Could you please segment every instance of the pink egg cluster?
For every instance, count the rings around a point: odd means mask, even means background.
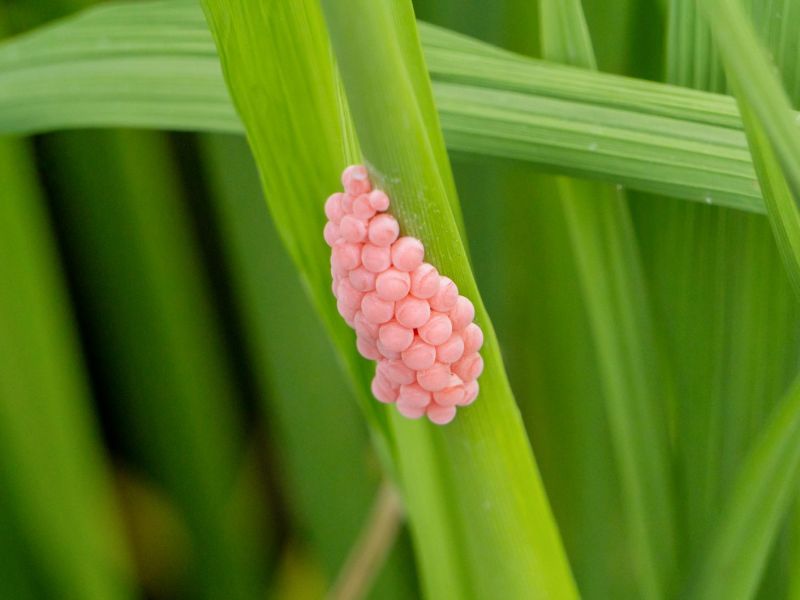
[[[332,249],[331,260],[334,293],[340,314],[357,333],[357,348],[361,355],[377,362],[371,391],[380,402],[394,403],[402,415],[415,419],[426,415],[431,422],[442,425],[455,418],[457,407],[471,404],[477,396],[479,388],[477,380],[483,369],[483,361],[479,351],[483,343],[483,332],[474,321],[474,307],[470,300],[459,294],[456,284],[424,260],[425,251],[421,240],[401,235],[398,221],[387,212],[391,201],[383,191],[373,190],[365,166],[355,165],[345,168],[342,178],[345,193],[335,193],[326,200],[325,212],[329,220],[324,229],[324,238]]]

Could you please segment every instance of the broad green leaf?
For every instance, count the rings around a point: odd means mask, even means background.
[[[3,198],[0,204],[0,280],[6,283],[0,293],[0,491],[2,507],[16,532],[14,552],[25,559],[38,586],[48,594],[100,600],[132,597],[131,575],[112,492],[108,464],[91,411],[91,399],[62,273],[39,191],[24,145],[4,138],[0,142],[0,176],[3,182]]]
[[[623,488],[622,494],[637,582],[642,597],[661,598],[668,595],[676,565],[675,532],[672,480],[665,409],[669,405],[670,387],[663,385],[663,375],[639,258],[639,253],[624,193],[606,185],[560,178],[557,182],[576,261],[583,295],[591,323],[612,442]],[[595,59],[580,1],[541,0],[541,33],[544,57],[591,69],[596,69]]]
[[[340,68],[360,145],[373,178],[393,199],[394,210],[403,231],[424,241],[427,259],[455,281],[461,292],[476,303],[476,321],[483,327],[487,342],[482,352],[487,365],[481,380],[481,400],[446,429],[420,424],[437,449],[443,474],[449,485],[451,527],[464,546],[460,575],[469,594],[479,597],[568,597],[576,592],[506,376],[492,326],[477,290],[457,223],[458,212],[448,210],[458,202],[447,185],[450,170],[438,124],[427,117],[433,110],[433,99],[410,3],[362,0],[346,6],[333,1],[323,1],[336,59]],[[425,509],[413,496],[408,504],[413,527],[415,514]],[[348,26],[354,9],[363,26],[354,31]],[[406,486],[415,478],[414,470],[403,468],[403,481]],[[492,511],[482,519],[474,519],[475,513],[488,508]],[[416,530],[419,540],[424,532]]]
[[[528,446],[519,426],[489,328],[486,373],[483,378],[485,403],[478,403],[447,429],[432,431],[433,426],[409,422],[392,414],[390,423],[385,409],[366,396],[366,364],[355,356],[352,333],[346,331],[335,313],[329,289],[328,252],[320,238],[323,199],[336,189],[345,154],[335,80],[324,28],[317,6],[310,2],[291,11],[274,4],[267,13],[255,2],[208,2],[206,6],[215,30],[232,94],[245,123],[275,222],[304,275],[314,300],[335,335],[340,352],[360,377],[356,378],[367,414],[395,451],[427,592],[436,597],[481,597],[506,591],[513,597],[521,594],[521,581],[527,581],[526,592],[551,588],[571,592],[571,583],[535,472]],[[433,208],[453,246],[448,255],[459,254],[459,232],[444,190],[449,187],[436,170],[428,173],[435,194]],[[451,274],[477,302],[478,298],[462,249]],[[423,141],[427,136],[425,111],[414,112],[413,127]],[[361,135],[359,139],[371,165],[381,165],[381,155],[369,157],[374,140]],[[430,240],[429,257],[447,256],[444,239]],[[406,220],[406,197],[391,187],[401,221]],[[300,51],[281,54],[282,41],[290,39]],[[424,150],[427,160],[436,161],[443,153],[429,146]],[[275,90],[274,81],[281,81],[281,94],[252,94],[252,90]],[[410,45],[392,43],[386,47],[392,52],[408,52]],[[414,222],[421,228],[431,226],[425,211]],[[499,442],[497,419],[509,430]],[[280,55],[281,61],[262,61],[264,55]],[[408,140],[397,139],[399,149],[408,148]],[[419,182],[408,180],[393,184],[413,185]],[[479,320],[488,329],[488,321],[482,313]],[[381,423],[392,426],[390,438]],[[476,524],[474,516],[479,511],[483,516]],[[313,79],[303,75],[314,71]],[[235,27],[224,27],[233,20]]]
[[[450,150],[529,161],[558,172],[601,179],[640,189],[757,212],[764,210],[736,107],[730,98],[546,63],[524,58],[428,25],[421,28],[437,106],[446,141]],[[63,23],[0,45],[0,132],[29,132],[80,126],[141,126],[175,129],[241,132],[241,126],[228,100],[210,38],[195,6],[182,0],[121,4],[93,10]]]
[[[299,267],[302,279],[347,365],[351,377],[361,381],[370,376],[367,366],[352,349],[352,333],[337,313],[330,290],[329,252],[321,237],[325,217],[320,207],[326,196],[340,187],[339,176],[344,162],[345,142],[336,86],[323,24],[312,6],[303,5],[295,11],[274,9],[274,15],[243,2],[232,1],[218,5],[205,4],[219,45],[228,54],[222,65],[231,88],[248,87],[248,94],[232,94],[238,111],[257,130],[248,132],[248,139],[257,163],[266,199],[278,231],[292,258]],[[368,419],[380,431],[385,442],[391,440],[386,414],[371,401],[363,388],[358,388],[360,402]],[[308,28],[297,43],[303,50],[294,55],[282,51],[279,41],[298,32],[301,25]],[[253,61],[252,50],[262,46],[266,56],[280,56],[281,60]],[[309,61],[321,59],[315,78],[297,76],[310,70]],[[227,23],[236,22],[236,29],[221,28],[213,14]],[[256,31],[250,20],[255,18],[264,31]],[[271,42],[257,40],[271,30]],[[267,113],[271,118],[254,117]],[[305,130],[314,135],[301,135]],[[289,202],[286,198],[301,199]],[[284,126],[273,127],[276,122]]]

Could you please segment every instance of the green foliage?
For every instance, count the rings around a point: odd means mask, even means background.
[[[389,560],[355,575],[375,582],[370,597],[491,598],[792,598],[800,591],[800,386],[798,382],[800,259],[800,136],[797,131],[799,0],[538,0],[417,0],[416,17],[408,0],[301,1],[217,0],[194,0],[150,0],[103,5],[0,43],[0,134],[26,135],[76,127],[133,127],[236,134],[226,138],[132,132],[60,134],[35,141],[0,139],[2,280],[9,283],[0,298],[0,595],[17,598],[67,596],[84,598],[195,597],[317,596],[339,579],[360,539],[379,485],[392,480],[403,496],[408,534],[384,534]],[[331,297],[322,205],[345,164],[363,160],[389,195],[404,231],[424,240],[429,258],[473,300],[487,340],[481,398],[444,429],[404,419],[370,398],[371,365],[359,357]],[[41,7],[3,0],[3,16],[20,27],[91,3],[47,1]]]
[[[633,188],[758,212],[765,211],[734,101],[728,97],[597,73],[520,57],[428,25],[420,29],[433,82],[434,96],[448,147],[454,151],[527,161],[561,172],[602,179]],[[197,7],[184,1],[163,0],[152,4],[121,4],[98,9],[0,47],[0,132],[32,132],[79,126],[138,126],[209,131],[242,132],[223,84],[213,47]]]
[[[482,379],[483,395],[493,400],[493,412],[471,417],[469,413],[445,436],[421,424],[408,424],[394,417],[391,431],[384,430],[387,414],[372,401],[364,405],[394,457],[400,455],[398,466],[415,536],[424,558],[431,551],[436,562],[423,560],[421,566],[429,592],[440,595],[485,594],[493,586],[509,590],[570,588],[569,574],[563,582],[565,568],[555,536],[521,427],[514,436],[508,436],[515,412],[497,353],[487,353],[487,375]],[[256,4],[238,3],[222,6],[208,3],[212,24],[239,14],[238,35],[231,39],[216,30],[233,94],[245,123],[273,214],[314,295],[335,328],[342,329],[329,294],[326,251],[319,237],[321,222],[320,199],[337,187],[336,174],[344,165],[340,111],[333,79],[317,78],[313,94],[306,89],[303,104],[293,103],[291,93],[250,100],[243,89],[274,89],[276,81],[290,82],[289,73],[306,72],[312,64],[318,68],[330,59],[326,47],[308,44],[309,52],[289,54],[286,59],[265,67],[256,57],[262,52],[280,52],[282,35],[287,39],[309,34],[319,41],[320,16],[310,4],[296,13],[260,13]],[[467,294],[478,299],[463,252],[454,254],[459,235],[447,196],[448,176],[439,174],[437,158],[444,159],[443,147],[428,139],[432,107],[420,108],[413,135],[406,142],[406,157],[420,153],[419,143],[431,161],[426,168],[407,160],[389,164],[384,157],[389,147],[378,138],[359,138],[370,163],[395,199],[395,211],[408,230],[429,241],[429,258],[449,272]],[[431,195],[426,210],[435,216],[432,221],[418,218],[424,213],[403,202],[423,202],[415,187],[424,186]],[[341,350],[353,365],[363,364],[354,352],[351,333],[342,333]],[[405,102],[417,103],[412,86],[399,91],[392,110],[399,111]],[[471,445],[485,444],[494,439],[495,450],[465,459]],[[472,567],[488,546],[496,549],[492,562],[480,570]],[[476,509],[484,511],[493,508],[479,528],[469,517]],[[376,118],[378,113],[360,115],[361,104],[352,105],[358,130],[362,119]],[[410,38],[389,49],[413,48],[414,30]],[[346,54],[339,56],[345,75],[345,87],[349,85]],[[288,206],[279,200],[290,193],[299,200]],[[263,26],[276,32],[265,39],[257,34]],[[430,508],[448,500],[432,521]],[[487,316],[479,311],[479,319],[491,337]],[[283,132],[267,126],[271,122],[285,123]],[[365,398],[367,379],[361,376],[359,389]],[[453,482],[450,491],[442,486],[441,477]],[[330,176],[318,165],[332,165]],[[264,120],[264,111],[275,114],[275,118]],[[527,567],[516,569],[512,560]],[[296,85],[308,87],[301,78]],[[455,539],[466,545],[460,550]],[[276,135],[284,141],[276,146]]]
[[[613,446],[623,488],[623,498],[640,594],[649,598],[665,597],[675,570],[675,514],[665,409],[671,402],[669,387],[660,384],[665,370],[659,363],[661,358],[654,334],[649,305],[639,262],[639,253],[624,192],[600,184],[559,179],[557,183],[591,325]],[[542,0],[542,36],[544,56],[590,69],[595,68],[595,59],[582,10],[578,2],[560,3]]]

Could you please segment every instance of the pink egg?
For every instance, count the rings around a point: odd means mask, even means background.
[[[341,219],[344,213],[341,203],[342,193],[337,192],[329,196],[326,200],[324,210],[327,217],[332,223],[338,223]]]
[[[436,349],[432,346],[426,343],[417,336],[414,340],[409,348],[402,352],[401,356],[403,364],[410,369],[415,371],[427,369],[433,366],[436,360]]]
[[[435,363],[432,367],[417,372],[417,381],[422,388],[431,392],[436,392],[445,389],[449,384],[451,373],[449,364]]]
[[[370,220],[368,230],[368,237],[370,242],[377,246],[389,246],[398,239],[399,231],[399,225],[396,219],[390,214],[383,213],[376,216]]]
[[[381,358],[380,354],[375,343],[371,340],[365,337],[357,336],[356,344],[359,352],[363,357],[372,360],[377,360]]]
[[[349,322],[353,322],[357,309],[347,305],[340,300],[337,300],[337,309],[339,313],[345,320]]]
[[[364,220],[359,219],[352,215],[346,215],[340,220],[339,229],[340,235],[347,241],[353,243],[357,243],[365,241],[367,232],[367,224]]]
[[[437,361],[449,364],[457,361],[464,355],[464,341],[462,337],[459,333],[453,333],[446,341],[436,347],[436,353]]]
[[[336,298],[347,306],[356,310],[359,310],[363,297],[363,293],[355,289],[347,278],[343,278],[338,284]]]
[[[399,239],[392,244],[392,251],[391,256],[393,265],[400,270],[410,272],[415,270],[422,264],[424,256],[424,247],[421,241],[412,237],[405,236]]]
[[[455,406],[463,402],[466,396],[466,391],[462,381],[457,375],[451,375],[447,387],[442,390],[434,392],[433,397],[435,402],[441,406]]]
[[[369,195],[363,194],[356,198],[353,202],[352,212],[355,217],[364,221],[367,221],[375,215],[376,211],[372,206],[370,202]]]
[[[452,309],[456,304],[458,296],[458,289],[454,282],[449,278],[441,275],[439,288],[434,296],[430,298],[430,303],[432,308],[437,311],[446,313]]]
[[[465,390],[465,397],[461,404],[461,405],[465,406],[469,405],[474,402],[477,397],[479,393],[479,384],[475,379],[464,384]]]
[[[374,273],[379,273],[387,269],[391,266],[391,255],[389,247],[383,247],[365,243],[361,252],[361,260],[366,269]]]
[[[361,310],[358,310],[353,317],[354,327],[358,335],[370,339],[374,341],[378,339],[379,325],[371,322],[365,318]]]
[[[452,324],[449,317],[444,313],[431,312],[430,318],[423,325],[419,327],[419,335],[424,341],[432,345],[437,346],[447,341],[452,336]]]
[[[401,352],[407,349],[412,343],[414,339],[414,334],[413,330],[408,329],[395,321],[391,321],[380,326],[378,339],[381,341],[383,347],[393,352]]]
[[[378,369],[391,383],[398,385],[410,384],[416,382],[416,375],[415,371],[409,368],[400,360],[390,360],[386,359],[379,362]]]
[[[380,299],[375,292],[369,292],[364,295],[361,304],[361,311],[366,319],[370,322],[376,324],[382,324],[391,320],[394,312],[394,303]]]
[[[425,407],[431,402],[431,393],[416,383],[401,385],[399,389],[398,399],[403,401],[403,403],[410,406]]]
[[[375,289],[376,274],[369,271],[362,265],[348,272],[348,278],[352,286],[357,290],[363,292],[371,291]]]
[[[376,399],[383,403],[394,403],[397,398],[399,390],[390,386],[388,382],[378,374],[376,374],[371,383],[371,390]]]
[[[341,237],[338,225],[330,221],[327,221],[323,231],[323,236],[328,246],[333,247],[336,243]]]
[[[395,316],[398,322],[411,329],[419,327],[426,323],[430,317],[430,306],[426,300],[422,300],[411,296],[407,296],[396,303],[395,310]]]
[[[377,348],[382,357],[388,360],[398,360],[401,355],[400,353],[389,349],[384,346],[379,338],[376,343]]]
[[[451,320],[454,330],[457,331],[464,329],[467,325],[473,321],[475,314],[474,306],[470,300],[463,296],[458,296],[455,306],[449,311],[449,316]]]
[[[385,211],[389,208],[390,202],[389,198],[383,191],[379,190],[373,190],[369,195],[369,200],[370,204],[375,211],[381,212]]]
[[[424,262],[425,248],[421,241],[409,236],[400,237],[400,227],[396,218],[386,212],[390,205],[390,198],[382,190],[373,190],[366,167],[352,164],[344,170],[341,178],[346,192],[333,194],[325,201],[326,224],[322,235],[331,249],[332,290],[337,302],[337,308],[347,324],[356,331],[356,348],[363,357],[378,362],[370,388],[377,400],[384,403],[395,403],[400,414],[415,420],[425,415],[434,424],[444,425],[456,417],[456,407],[469,405],[478,396],[479,386],[476,380],[484,368],[483,360],[478,352],[484,341],[482,329],[474,323],[475,309],[470,300],[458,294],[458,288],[450,278],[441,275],[433,265]]]
[[[377,275],[375,286],[376,291],[379,297],[385,300],[396,301],[401,299],[407,296],[410,289],[410,278],[409,274],[398,270],[394,268],[390,268]]]
[[[353,203],[354,201],[354,197],[348,194],[343,194],[341,198],[341,205],[343,214],[352,214]]]
[[[339,241],[332,247],[332,265],[337,271],[346,270],[348,271],[357,268],[361,263],[362,245],[343,241]]]
[[[425,299],[431,298],[439,289],[440,276],[437,269],[428,263],[423,263],[411,273],[411,293],[418,298]]]
[[[455,406],[440,406],[434,402],[427,407],[426,412],[428,419],[433,423],[437,425],[444,425],[449,423],[455,418],[457,410]]]
[[[368,175],[367,169],[362,165],[351,165],[346,168],[342,175],[341,181],[344,188],[347,193],[355,197],[361,194],[367,193],[371,190],[371,186]]]
[[[343,267],[341,261],[335,261],[332,253],[330,260],[331,268],[331,274],[338,286],[338,280],[348,276],[349,271],[347,268]]]
[[[482,330],[476,323],[469,323],[460,334],[464,340],[464,354],[471,354],[479,351],[483,344],[484,339]]]
[[[426,411],[425,407],[418,407],[406,404],[405,402],[402,402],[398,399],[396,406],[399,413],[405,417],[411,419],[418,419],[425,415]]]
[[[473,353],[465,356],[457,362],[452,365],[452,369],[463,381],[468,382],[477,379],[481,374],[484,366],[482,357],[477,353]]]

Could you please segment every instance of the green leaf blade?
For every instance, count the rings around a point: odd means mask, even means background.
[[[713,203],[760,213],[764,209],[736,107],[730,98],[535,61],[430,26],[420,27],[434,83],[434,95],[447,145],[453,151],[524,160],[556,172],[605,180],[636,189],[663,193],[700,202],[710,199]],[[198,10],[192,3],[168,0],[151,4],[115,5],[82,13],[78,17],[0,46],[0,131],[20,133],[83,126],[133,126],[203,131],[242,132],[242,126],[231,106],[211,40],[197,20]],[[161,25],[156,17],[163,10],[168,16]]]
[[[625,196],[622,191],[598,184],[559,178],[558,183],[565,217],[577,264],[581,287],[591,325],[603,387],[603,394],[615,457],[623,488],[622,496],[638,588],[644,597],[660,598],[668,595],[676,570],[675,523],[670,455],[664,411],[670,402],[670,389],[664,385],[649,304],[639,261],[639,253]],[[543,0],[541,4],[543,53],[545,57],[596,70],[594,53],[580,2],[576,0],[561,2]]]

